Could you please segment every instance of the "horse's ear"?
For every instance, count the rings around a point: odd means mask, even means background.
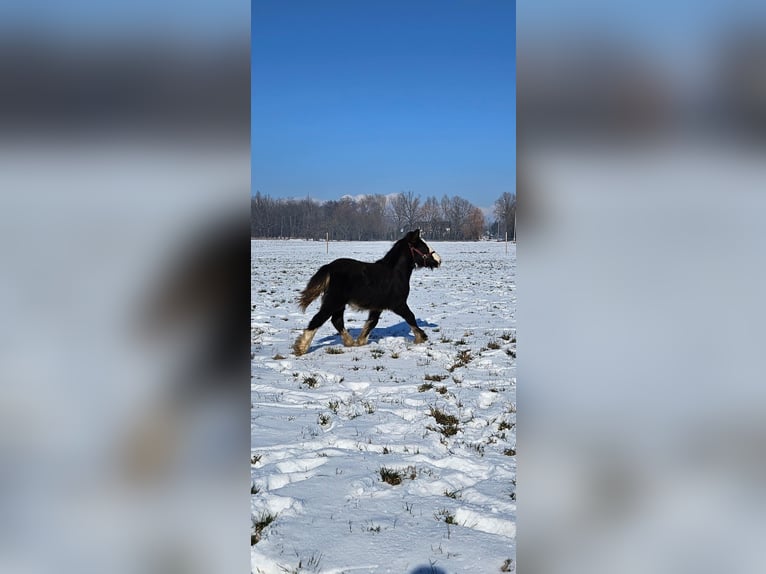
[[[406,235],[407,240],[411,243],[412,243],[420,239],[420,229],[415,229],[417,230],[411,231]]]

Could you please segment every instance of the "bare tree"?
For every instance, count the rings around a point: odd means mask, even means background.
[[[439,204],[435,197],[428,197],[421,208],[421,218],[426,236],[430,238],[437,239],[441,238],[439,231],[439,222],[441,218],[441,212]]]
[[[440,201],[440,209],[442,222],[443,238],[447,239],[451,238],[451,233],[453,233],[451,220],[450,219],[450,198],[445,194]]]
[[[407,227],[411,230],[420,227],[422,224],[422,211],[420,205],[420,196],[414,196],[413,191],[408,191],[404,196],[405,200],[406,220]]]
[[[358,204],[362,226],[361,237],[366,240],[379,239],[385,237],[386,228],[385,224],[386,208],[386,197],[382,195],[372,195],[363,197]]]
[[[274,235],[275,208],[275,201],[267,195],[266,196],[257,191],[255,196],[251,198],[251,233],[253,236],[270,237]]]
[[[462,197],[456,196],[451,197],[444,196],[441,202],[442,210],[444,218],[448,223],[449,232],[447,238],[459,240],[464,238],[465,226],[472,211],[475,207],[469,202]]]
[[[509,237],[515,237],[515,224],[516,202],[516,196],[508,192],[504,192],[495,202],[494,207],[494,214],[496,218],[500,223],[503,234],[507,232]]]
[[[391,201],[391,208],[393,213],[393,217],[400,231],[403,229],[410,230],[415,229],[421,222],[420,196],[415,196],[411,190],[406,193],[398,193]]]
[[[474,240],[480,240],[484,232],[485,222],[483,212],[478,207],[474,207],[473,206],[461,228],[463,239]]]

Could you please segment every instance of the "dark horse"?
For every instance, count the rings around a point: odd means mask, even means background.
[[[413,270],[417,267],[437,268],[441,263],[440,256],[422,240],[419,229],[411,232],[395,243],[384,257],[373,264],[346,258],[341,258],[321,267],[310,280],[299,299],[299,306],[304,311],[320,294],[324,294],[320,309],[295,343],[293,349],[296,355],[302,355],[307,351],[317,329],[330,318],[341,337],[345,346],[366,345],[369,334],[376,325],[383,310],[390,310],[402,317],[412,329],[417,344],[428,340],[425,332],[417,326],[415,316],[407,304],[409,292],[409,281]],[[369,310],[369,315],[357,340],[353,339],[344,326],[344,311],[347,304],[360,309]]]

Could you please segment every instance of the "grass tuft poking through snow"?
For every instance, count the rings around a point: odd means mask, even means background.
[[[380,469],[379,473],[382,481],[394,486],[402,483],[405,478],[413,480],[417,477],[417,469],[413,466],[409,466],[405,469],[398,470],[389,468],[384,466]]]
[[[448,372],[452,372],[458,368],[463,367],[470,363],[473,359],[470,349],[463,349],[458,352],[457,356],[453,365],[448,368]]]
[[[454,436],[460,430],[458,425],[459,421],[458,418],[453,415],[448,414],[435,407],[431,407],[430,414],[440,426],[440,432],[446,436]]]
[[[508,557],[503,563],[500,568],[501,573],[502,572],[511,572],[515,571],[514,563],[513,559],[509,558]]]
[[[276,519],[277,515],[264,511],[257,519],[253,519],[253,529],[251,533],[251,547],[261,541],[262,531]]]
[[[309,376],[310,377],[305,377],[302,382],[303,383],[301,384],[313,389],[318,386],[319,383],[315,377]]]
[[[433,516],[438,520],[445,522],[447,524],[456,524],[455,515],[445,508],[438,511]]]

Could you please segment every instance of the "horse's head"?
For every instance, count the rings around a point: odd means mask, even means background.
[[[421,237],[419,228],[410,232],[405,236],[415,263],[416,267],[426,267],[432,269],[439,267],[441,263],[441,259],[439,255],[425,243]]]

